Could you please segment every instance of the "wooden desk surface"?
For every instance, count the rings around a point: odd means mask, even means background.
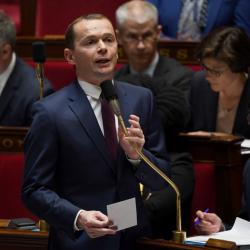
[[[34,232],[26,230],[22,230],[6,229],[0,228],[0,250],[47,250],[48,240],[48,232]]]
[[[199,250],[197,249],[204,250],[237,250],[238,248],[234,242],[217,240],[208,241],[206,246],[195,246],[184,244],[179,244],[172,242],[174,241],[169,241],[161,239],[153,239],[155,240],[149,239],[140,239],[138,240],[137,241],[137,245],[136,250],[159,250],[163,249],[166,250]]]
[[[35,232],[24,230],[14,230],[0,229],[0,250],[46,250],[48,242],[48,232]],[[234,250],[239,248],[225,247],[217,247],[203,246],[205,247],[199,246],[194,246],[182,244],[177,244],[173,242],[160,239],[155,240],[147,239],[138,239],[136,250],[156,250],[160,249],[171,250],[199,250],[197,249],[204,250],[221,250],[223,249]]]

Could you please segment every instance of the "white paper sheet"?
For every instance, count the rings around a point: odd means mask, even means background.
[[[235,242],[237,246],[244,245],[250,245],[250,222],[247,221],[237,217],[234,224],[233,228],[230,230],[217,233],[209,235],[210,236],[199,236],[189,237],[187,238],[187,242],[193,242],[206,243],[210,237],[211,238],[225,240],[231,241]]]
[[[137,225],[137,215],[135,198],[131,198],[131,199],[126,200],[108,205],[107,206],[107,212],[108,216],[114,223],[118,228],[118,231],[121,230]]]
[[[241,147],[248,148],[250,148],[250,140],[248,139],[244,139],[242,143],[241,142]]]

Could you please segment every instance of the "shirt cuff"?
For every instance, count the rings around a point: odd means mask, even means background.
[[[74,225],[73,226],[75,231],[79,231],[84,230],[77,227],[77,220],[80,213],[84,211],[85,210],[80,209],[82,210],[79,210],[76,216],[74,221]]]
[[[126,156],[127,158],[130,163],[134,166],[136,166],[140,164],[141,160],[140,158],[135,160],[129,158],[127,154]]]

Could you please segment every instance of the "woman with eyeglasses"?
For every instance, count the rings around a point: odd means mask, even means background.
[[[203,69],[196,73],[191,83],[190,101],[192,114],[191,124],[188,130],[195,131],[193,134],[202,134],[206,135],[209,132],[218,132],[234,134],[250,138],[250,83],[248,70],[250,65],[250,41],[248,36],[245,31],[240,28],[234,27],[227,27],[215,31],[211,33],[205,38],[201,42],[197,50],[197,55]]]

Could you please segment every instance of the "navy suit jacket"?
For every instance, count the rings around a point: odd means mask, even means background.
[[[117,165],[113,165],[105,146],[105,141],[87,97],[76,80],[70,85],[34,105],[34,119],[25,141],[25,152],[26,158],[22,197],[27,206],[38,216],[45,219],[50,225],[50,249],[57,249],[78,250],[83,249],[94,250],[105,249],[109,250],[126,249],[132,249],[135,238],[145,235],[149,235],[150,231],[148,220],[142,201],[138,183],[142,182],[156,190],[166,187],[164,181],[142,161],[135,169],[131,164],[120,147]],[[154,110],[154,104],[151,92],[147,89],[120,82],[115,82],[119,101],[126,126],[130,114],[137,114],[140,118],[140,123],[145,135],[145,141],[144,154],[165,172],[169,169],[166,150],[161,128]],[[114,236],[106,236],[94,239],[90,239],[84,231],[75,232],[73,226],[76,215],[80,209],[101,211],[106,214],[106,205],[133,197],[136,197],[138,220],[138,226],[119,232]]]
[[[33,103],[39,99],[39,84],[34,69],[28,65],[21,59],[17,57],[15,66],[6,84],[0,97],[0,126],[29,126],[31,122],[31,107]],[[45,85],[44,94],[45,96],[53,92],[53,90],[49,82],[45,79]]]
[[[191,123],[188,130],[195,131],[201,130],[206,131],[210,131],[212,132],[216,130],[216,124],[219,94],[211,89],[209,82],[205,78],[204,72],[200,71],[195,74],[194,78],[191,82],[191,92],[190,96],[191,112]],[[249,118],[250,98],[250,79],[248,79],[243,91],[237,111],[232,133],[236,135],[243,136],[250,139],[250,127],[248,123]]]
[[[207,24],[205,28],[202,33],[202,37],[206,35],[212,30],[217,27],[226,26],[231,26],[235,25],[244,28],[249,35],[250,33],[250,0],[209,0],[208,3]],[[182,0],[147,0],[152,3],[157,7],[159,14],[159,22],[162,26],[164,35],[168,37],[177,38],[178,24],[181,12],[182,4]]]

